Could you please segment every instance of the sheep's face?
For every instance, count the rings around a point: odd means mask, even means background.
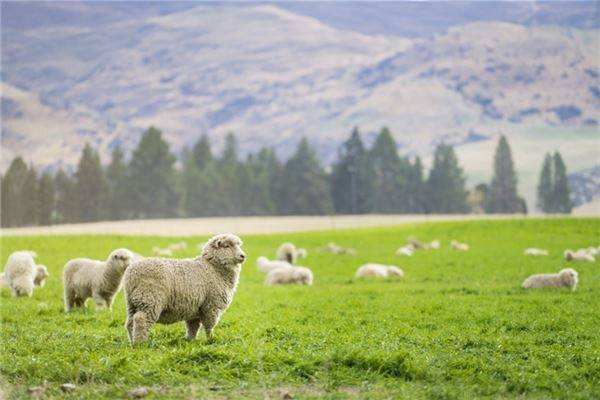
[[[574,287],[577,285],[578,279],[578,274],[574,269],[568,268],[560,271],[559,274],[562,280],[566,285],[570,287]]]
[[[231,234],[224,234],[215,236],[209,240],[205,246],[204,245],[202,256],[210,262],[217,265],[224,266],[241,264],[245,261],[246,255],[241,247],[243,243],[239,237]]]
[[[43,286],[47,277],[49,276],[46,266],[42,265],[37,265],[36,274],[35,278],[34,279],[34,284],[38,286]]]
[[[403,276],[403,272],[398,268],[394,266],[390,266],[388,269],[388,275],[391,276],[396,276],[401,277]]]
[[[109,263],[118,269],[124,271],[130,264],[134,257],[130,250],[124,249],[117,249],[112,252],[109,256]]]

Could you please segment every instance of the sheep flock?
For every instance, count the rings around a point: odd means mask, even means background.
[[[125,330],[132,345],[147,341],[153,324],[185,323],[187,340],[195,340],[200,326],[204,329],[207,339],[212,340],[214,329],[232,302],[239,282],[242,266],[247,257],[240,238],[232,234],[220,234],[198,245],[199,255],[194,258],[173,258],[173,255],[188,248],[186,241],[174,243],[164,248],[156,246],[151,251],[155,257],[147,257],[124,248],[115,249],[103,260],[76,258],[65,262],[62,277],[65,313],[84,307],[87,300],[92,298],[97,310],[111,309],[116,294],[123,288],[126,306]],[[294,285],[309,286],[315,282],[313,270],[304,264],[310,253],[288,241],[275,248],[273,260],[264,255],[256,258],[256,268],[263,274],[265,287]],[[10,289],[13,297],[32,297],[35,290],[41,289],[50,277],[46,266],[36,263],[37,254],[30,250],[21,250],[9,255],[0,278],[0,286]],[[579,282],[579,273],[572,268],[564,268],[556,273],[540,273],[527,277],[520,286],[524,289],[553,288],[566,288],[575,291]],[[368,279],[403,280],[406,274],[400,266],[371,262],[358,266],[353,279]],[[397,257],[412,257],[421,252],[438,251],[443,247],[439,239],[423,242],[412,236],[394,252]],[[600,247],[589,247],[576,250],[566,249],[562,255],[565,262],[595,262],[600,253]],[[330,253],[340,257],[357,256],[357,249],[330,242],[314,250]],[[523,255],[529,257],[546,257],[550,255],[549,250],[530,247],[523,250]],[[464,252],[469,251],[471,246],[454,239],[449,242],[449,249]]]

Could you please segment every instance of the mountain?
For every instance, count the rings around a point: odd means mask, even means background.
[[[595,200],[600,200],[600,164],[592,168],[574,173],[568,175],[568,180],[571,193],[571,197],[574,207],[578,207],[584,204],[589,203]]]
[[[16,153],[41,166],[73,165],[86,141],[98,146],[105,162],[110,149],[118,143],[131,150],[142,131],[152,124],[162,129],[176,151],[193,143],[203,133],[208,133],[218,148],[228,130],[237,133],[243,152],[254,151],[262,145],[274,146],[282,158],[288,156],[301,136],[309,137],[325,164],[335,160],[337,147],[357,124],[369,140],[384,124],[394,132],[401,153],[427,156],[439,141],[454,143],[469,175],[469,185],[488,180],[496,136],[507,133],[519,168],[521,188],[531,202],[543,151],[560,149],[571,171],[591,167],[597,161],[599,92],[597,59],[598,33],[592,17],[583,18],[580,4],[571,12],[544,12],[544,3],[528,20],[520,10],[514,16],[492,19],[493,7],[463,18],[454,10],[437,29],[408,35],[389,26],[381,31],[349,29],[356,25],[340,14],[322,9],[316,17],[306,16],[312,8],[302,3],[263,4],[149,3],[82,3],[2,3],[2,169]],[[391,11],[379,2],[367,26]],[[361,9],[363,3],[349,3],[347,7]],[[313,11],[329,3],[318,3]]]

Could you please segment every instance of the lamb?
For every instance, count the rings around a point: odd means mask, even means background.
[[[269,260],[265,257],[260,256],[257,260],[256,263],[259,270],[264,273],[268,273],[273,270],[277,268],[290,268],[293,266],[285,261],[273,260]]]
[[[49,276],[49,274],[46,266],[39,264],[36,267],[36,274],[34,278],[34,285],[36,286],[43,287],[45,284],[46,280]]]
[[[595,257],[589,253],[588,253],[586,249],[579,249],[578,251],[574,252],[570,250],[566,250],[564,253],[564,256],[567,261],[580,261],[595,262]]]
[[[469,245],[465,243],[461,243],[455,240],[452,240],[451,243],[451,248],[458,251],[468,251],[469,249]]]
[[[538,274],[530,276],[523,282],[522,287],[526,289],[548,287],[570,287],[573,291],[576,290],[578,282],[578,274],[574,269],[568,268],[567,269],[563,269],[556,274]]]
[[[277,260],[289,262],[288,263],[294,265],[300,257],[305,258],[307,255],[307,251],[304,249],[297,249],[294,244],[290,243],[291,242],[286,242],[279,246],[276,252],[276,256]]]
[[[11,254],[8,258],[4,271],[4,276],[5,284],[11,289],[13,297],[32,296],[35,283],[35,279],[37,271],[35,263],[31,252],[27,251],[18,251]]]
[[[549,252],[547,250],[535,248],[528,248],[524,250],[524,255],[531,256],[548,256],[549,254]]]
[[[154,246],[152,250],[154,255],[156,256],[165,257],[169,257],[173,256],[173,251],[170,249],[162,249],[158,247]]]
[[[187,243],[182,241],[182,242],[175,243],[168,246],[168,249],[172,251],[177,251],[186,250],[187,248]]]
[[[124,249],[117,249],[110,253],[106,261],[101,261],[84,258],[73,259],[67,262],[63,270],[64,297],[65,309],[68,313],[74,308],[80,308],[84,306],[85,302],[88,298],[92,297],[97,307],[104,308],[111,308],[114,297],[120,288],[121,281],[124,273],[131,263],[134,256],[131,251]]]
[[[170,324],[180,321],[186,321],[187,339],[192,340],[196,338],[201,323],[209,341],[213,339],[213,331],[220,318],[232,302],[238,283],[242,264],[246,258],[240,238],[231,234],[221,234],[211,238],[204,247],[200,256],[192,259],[172,259],[148,258],[132,265],[126,271],[123,279],[126,303],[127,319],[125,325],[132,346],[148,340],[150,329],[154,323]]]
[[[264,284],[268,286],[286,284],[291,284],[312,285],[313,281],[313,276],[312,272],[309,268],[298,266],[293,266],[289,267],[283,267],[272,269],[267,275]]]
[[[355,278],[370,277],[390,277],[395,276],[400,278],[404,278],[404,272],[399,268],[395,266],[391,265],[385,265],[373,263],[368,263],[361,266],[356,272]]]

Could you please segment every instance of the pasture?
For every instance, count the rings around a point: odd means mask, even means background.
[[[36,289],[32,298],[12,299],[8,289],[1,290],[1,382],[7,398],[28,398],[27,388],[43,386],[45,398],[124,398],[131,389],[141,386],[150,388],[149,398],[326,398],[391,398],[464,399],[479,398],[589,399],[600,398],[600,263],[566,263],[562,257],[563,249],[600,245],[600,219],[528,219],[520,220],[444,222],[377,228],[270,235],[243,235],[244,248],[248,256],[234,302],[215,328],[216,341],[207,344],[202,331],[194,343],[184,340],[184,323],[154,326],[149,343],[132,349],[123,326],[125,317],[123,293],[118,294],[112,311],[96,312],[90,300],[85,311],[63,313],[61,271],[66,260],[81,256],[104,259],[113,248],[124,247],[148,256],[153,248],[185,239],[188,249],[175,255],[185,257],[197,255],[196,244],[208,237],[155,237],[102,235],[2,237],[2,263],[11,251],[30,248],[39,254],[37,261],[48,266],[51,275],[45,287]],[[310,253],[299,263],[313,269],[315,286],[263,287],[264,276],[254,266],[257,256],[273,257],[279,243],[290,240]],[[567,265],[579,271],[580,285],[575,293],[565,289],[521,290],[521,282],[532,273],[555,272]],[[365,261],[399,265],[406,273],[404,280],[354,280],[354,273]],[[417,251],[413,257],[394,256],[395,250],[411,235],[425,241],[440,239],[443,247],[436,251]],[[329,241],[357,249],[357,256],[325,254],[315,250]],[[524,257],[523,250],[529,246],[549,249],[549,257]],[[468,243],[472,250],[459,253],[448,248],[451,238]],[[59,386],[69,381],[78,387],[68,395],[61,392]]]

